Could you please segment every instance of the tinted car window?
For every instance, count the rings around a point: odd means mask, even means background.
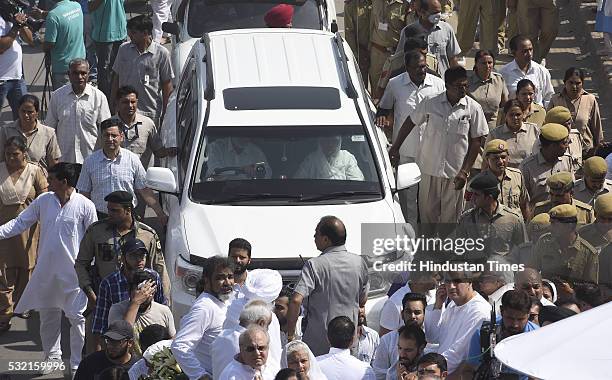
[[[190,0],[189,4],[188,25],[188,32],[190,36],[198,38],[205,33],[223,30],[251,28],[265,28],[264,16],[270,9],[283,1],[260,2],[250,1],[241,2],[237,1],[209,0]],[[294,6],[294,15],[292,24],[294,28],[312,29],[321,30],[322,28],[320,11],[316,0],[307,0],[303,2],[290,3]]]

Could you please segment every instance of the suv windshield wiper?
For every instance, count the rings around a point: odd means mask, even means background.
[[[294,199],[301,200],[304,196],[301,194],[285,194],[263,193],[256,194],[234,194],[228,197],[212,200],[205,203],[210,204],[222,204],[236,202],[256,200],[265,199]]]
[[[299,200],[300,202],[315,201],[343,198],[344,197],[358,196],[371,195],[375,195],[379,196],[382,195],[378,192],[372,191],[342,191],[338,192],[335,192],[324,194],[315,195],[306,197],[301,197]]]

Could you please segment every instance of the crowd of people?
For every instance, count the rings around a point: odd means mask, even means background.
[[[369,322],[379,330],[369,328],[365,309],[370,280],[368,263],[344,247],[349,232],[335,216],[322,217],[315,229],[314,244],[322,254],[305,262],[297,283],[286,284],[277,270],[250,269],[252,245],[241,237],[230,241],[227,255],[206,258],[193,305],[177,326],[171,308],[171,284],[158,232],[141,221],[148,205],[164,226],[168,220],[153,191],[145,185],[145,170],[152,160],[177,155],[177,147],[164,146],[159,131],[172,92],[174,75],[160,27],[168,3],[155,1],[155,19],[140,15],[127,20],[122,0],[98,0],[78,3],[62,0],[45,10],[34,8],[33,15],[45,20],[43,50],[48,53],[53,91],[44,120],[39,120],[41,101],[26,90],[21,43],[34,44],[36,37],[22,13],[0,23],[0,106],[6,97],[14,120],[0,128],[0,334],[10,330],[12,317],[29,318],[37,310],[45,364],[43,374],[61,368],[61,315],[70,321],[70,374],[76,379],[159,379],[163,378],[214,379],[406,380],[490,378],[493,367],[523,380],[528,377],[496,363],[482,344],[483,324],[496,311],[497,341],[553,323],[609,301],[612,295],[612,159],[605,156],[603,127],[597,98],[584,90],[585,72],[580,67],[566,67],[562,87],[556,93],[545,61],[558,30],[559,12],[555,1],[495,1],[490,4],[467,0],[458,4],[437,0],[345,0],[345,34],[377,108],[376,123],[389,136],[389,158],[394,165],[416,162],[422,172],[420,185],[398,192],[403,214],[419,234],[483,241],[480,247],[459,255],[442,248],[417,252],[413,262],[468,263],[483,269],[423,270],[395,276],[378,320]],[[292,7],[280,4],[264,17],[268,27],[291,27]],[[328,160],[324,154],[300,170],[318,171]],[[507,50],[513,59],[495,72],[496,58]],[[456,31],[447,21],[456,6],[460,19]],[[600,26],[609,15],[605,0],[597,19]],[[464,69],[467,56],[474,56],[473,70]],[[357,171],[343,179],[365,177]]]

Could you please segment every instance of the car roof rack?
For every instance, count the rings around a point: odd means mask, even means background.
[[[346,85],[345,90],[349,98],[356,99],[358,96],[357,91],[351,79],[349,70],[347,62],[348,62],[348,57],[346,54],[343,43],[343,39],[340,33],[336,31],[335,35],[334,40],[340,54],[340,58],[341,64],[345,77],[346,81]]]
[[[204,45],[205,49],[205,55],[203,58],[203,62],[206,63],[206,86],[204,92],[204,99],[208,101],[215,99],[215,92],[213,72],[212,62],[211,55],[210,40],[209,33],[205,33],[200,41]]]

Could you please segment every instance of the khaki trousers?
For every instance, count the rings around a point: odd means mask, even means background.
[[[387,59],[391,54],[391,52],[385,52],[381,49],[374,46],[370,46],[370,59],[369,74],[370,84],[374,87],[378,82],[381,75],[384,64]]]
[[[31,271],[25,268],[15,267],[0,267],[0,320],[5,321],[10,320],[15,306],[18,302],[29,280],[31,273]]]
[[[494,7],[492,0],[462,0],[459,10],[457,33],[457,37],[461,50],[461,54],[465,56],[473,48],[478,21],[480,18],[480,27],[482,32],[480,35],[480,48],[496,51],[496,42],[497,30],[495,26]]]
[[[422,173],[418,194],[418,200],[420,223],[456,223],[464,208],[464,189],[458,190],[454,188],[453,178],[449,179],[440,177],[433,177]],[[461,0],[462,5],[467,0]]]
[[[353,0],[344,3],[344,12],[345,38],[358,62],[364,84],[367,88],[368,84],[369,64],[369,51],[368,47],[369,41],[369,36],[371,5],[359,0]]]
[[[505,46],[506,30],[506,0],[494,0],[493,4],[494,8],[493,12],[494,14],[494,27],[497,31],[497,46],[496,53]]]
[[[534,48],[534,60],[539,62],[546,57],[554,41],[558,34],[559,25],[560,21],[558,8],[555,0],[519,0],[517,7],[517,16],[519,33],[525,35],[532,41]]]

